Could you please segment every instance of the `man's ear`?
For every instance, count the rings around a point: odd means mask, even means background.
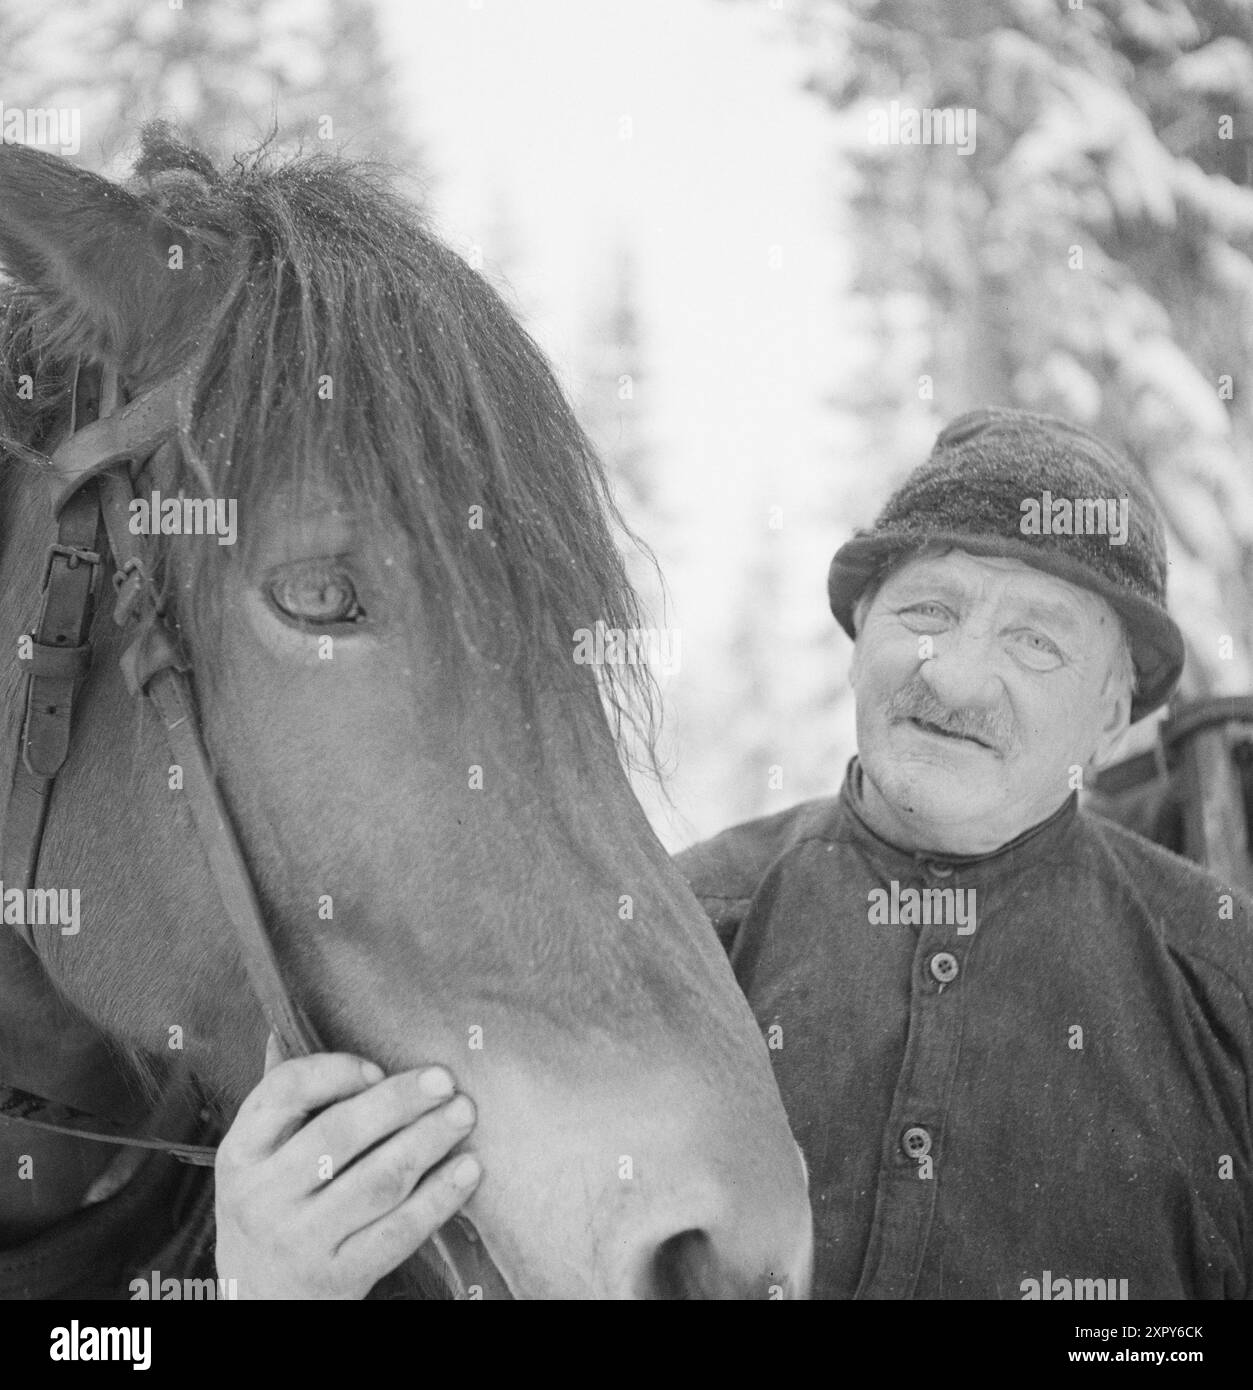
[[[855,689],[860,675],[860,666],[859,657],[860,639],[855,637],[848,671],[849,686]]]
[[[859,650],[861,646],[861,636],[866,618],[873,604],[875,594],[864,590],[856,599],[852,612],[852,619],[854,632],[853,649],[849,670],[849,684],[855,687],[860,671]]]
[[[1112,671],[1102,695],[1103,721],[1098,731],[1095,747],[1090,761],[1092,766],[1098,769],[1109,764],[1119,749],[1130,726],[1130,715],[1132,696],[1125,681],[1116,679]]]
[[[54,155],[22,145],[0,142],[0,262],[12,277],[41,300],[50,345],[63,354],[80,353],[117,368],[124,378],[143,384],[170,371],[194,349],[197,332],[224,291],[227,239],[218,233],[177,225],[127,190]]]

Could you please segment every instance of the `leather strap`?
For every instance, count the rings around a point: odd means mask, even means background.
[[[1095,789],[1103,794],[1116,796],[1156,780],[1165,780],[1177,762],[1181,747],[1196,734],[1213,727],[1227,724],[1253,726],[1253,696],[1225,696],[1205,698],[1179,706],[1159,727],[1157,739],[1152,747],[1101,770],[1095,780]]]
[[[1253,696],[1225,696],[1207,698],[1182,707],[1174,712],[1161,729],[1162,741],[1169,752],[1174,752],[1184,740],[1203,730],[1230,723],[1253,725]]]
[[[221,898],[235,931],[248,976],[268,1023],[286,1056],[305,1055],[322,1047],[312,1025],[286,989],[246,865],[201,739],[186,663],[177,636],[166,621],[150,569],[145,540],[130,531],[130,466],[142,462],[175,432],[192,377],[186,370],[114,413],[120,393],[115,373],[97,374],[76,368],[71,434],[51,458],[53,504],[58,516],[58,538],[49,555],[41,614],[34,636],[21,750],[10,795],[0,862],[7,887],[33,887],[54,780],[67,756],[73,716],[73,697],[92,660],[87,638],[94,616],[98,574],[106,540],[116,568],[116,621],[137,626],[120,662],[130,691],[139,698],[147,695],[162,721],[173,758],[182,766],[193,818]],[[70,1123],[59,1106],[0,1083],[0,1114],[30,1123],[108,1142],[129,1142],[106,1121],[93,1116],[94,1129]],[[29,923],[21,928],[28,947],[38,951]],[[144,1140],[145,1147],[163,1147],[164,1141]]]
[[[189,403],[195,375],[189,365],[167,380],[143,393],[121,409],[115,409],[119,391],[115,373],[105,372],[100,416],[79,427],[55,452],[50,461],[53,509],[58,514],[89,479],[125,464],[144,462],[162,443],[176,435],[184,412]]]
[[[192,813],[224,908],[233,926],[252,988],[285,1055],[289,1058],[321,1051],[321,1043],[303,1010],[292,999],[284,983],[246,865],[208,761],[198,729],[190,687],[185,672],[172,663],[177,659],[177,646],[168,639],[157,648],[170,655],[161,657],[162,664],[146,676],[145,692],[162,720],[173,760],[181,766]]]
[[[68,750],[73,695],[91,660],[86,641],[94,612],[94,579],[101,562],[103,531],[115,565],[115,621],[136,627],[120,661],[131,694],[148,698],[161,719],[172,757],[181,766],[192,815],[224,908],[232,923],[252,989],[287,1058],[322,1049],[311,1022],[287,991],[248,870],[203,744],[186,660],[176,632],[166,620],[144,541],[130,532],[131,466],[145,461],[176,432],[192,379],[187,369],[114,413],[120,391],[115,373],[105,372],[99,391],[100,418],[83,425],[95,410],[93,374],[76,371],[74,432],[51,459],[53,505],[58,517],[58,541],[50,554],[43,610],[37,632],[22,750],[6,816],[4,848],[0,853],[7,881],[33,884],[51,789]],[[212,1166],[215,1149],[130,1134],[117,1124],[0,1083],[0,1116],[84,1139],[160,1150],[189,1163]],[[509,1291],[468,1222],[458,1218],[424,1246],[424,1255],[464,1297],[471,1279],[506,1298]],[[35,698],[48,696],[43,715]],[[93,554],[85,553],[90,531]]]
[[[179,1143],[162,1139],[137,1136],[121,1123],[0,1083],[0,1118],[20,1121],[37,1128],[89,1140],[163,1151],[184,1162],[199,1166],[214,1166],[216,1147]]]
[[[191,667],[166,616],[151,570],[145,542],[131,531],[129,504],[134,494],[128,469],[118,468],[100,478],[100,508],[115,566],[118,592],[115,620],[124,625],[132,622],[136,629],[119,662],[131,694],[140,700],[146,695],[162,722],[173,761],[184,770],[184,787],[200,840],[223,905],[232,924],[250,982],[267,1021],[287,1058],[318,1052],[322,1046],[308,1018],[291,997],[285,985],[252,880],[202,740],[189,674]]]
[[[92,486],[72,499],[59,517],[58,539],[49,552],[40,618],[34,636],[21,748],[21,763],[31,775],[53,779],[67,758],[71,732],[75,687],[91,661],[87,640],[94,615],[98,571],[101,565],[99,533],[99,505]]]
[[[92,659],[88,639],[95,612],[103,539],[100,508],[94,485],[89,485],[69,498],[57,517],[57,536],[46,561],[40,614],[32,634],[31,657],[26,661],[25,704],[18,754],[13,773],[0,858],[0,877],[7,886],[24,890],[34,887],[40,848],[54,782],[68,755],[76,695]],[[76,368],[72,387],[71,430],[96,412],[99,403],[94,374]],[[23,921],[20,930],[27,945],[36,950],[31,922]]]

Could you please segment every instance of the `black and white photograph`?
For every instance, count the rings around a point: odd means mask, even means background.
[[[903,1303],[920,1340],[978,1329],[987,1367],[1219,1361],[1227,1304],[1253,1300],[1253,2],[1207,0],[0,0],[0,1298],[3,1335],[42,1377],[73,1361],[177,1375],[254,1366],[222,1337],[333,1335],[341,1354],[415,1336],[367,1310],[314,1315],[307,1302],[676,1301]],[[848,1309],[822,1325],[848,1352],[899,1336],[901,1312]]]

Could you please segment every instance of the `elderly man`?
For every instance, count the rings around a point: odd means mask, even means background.
[[[1089,434],[1052,417],[985,409],[953,421],[873,525],[837,552],[828,578],[832,610],[854,641],[858,749],[839,795],[733,828],[681,854],[679,863],[716,926],[771,1046],[784,1102],[809,1165],[816,1226],[817,1298],[1247,1298],[1253,1296],[1253,904],[1200,868],[1078,807],[1085,775],[1111,755],[1128,725],[1166,701],[1182,670],[1183,642],[1165,607],[1165,540],[1153,502],[1136,474]]]

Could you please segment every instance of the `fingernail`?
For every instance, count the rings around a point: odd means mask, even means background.
[[[445,1113],[447,1121],[457,1127],[469,1126],[474,1121],[474,1108],[472,1102],[464,1095],[458,1095],[447,1107]]]
[[[452,1171],[451,1178],[454,1185],[460,1188],[468,1188],[474,1185],[481,1175],[481,1166],[478,1160],[472,1155],[467,1154],[461,1157]]]
[[[427,1097],[436,1098],[452,1095],[454,1088],[454,1083],[449,1073],[441,1068],[432,1068],[423,1072],[419,1080],[419,1088]]]
[[[364,1080],[369,1084],[374,1084],[384,1079],[385,1074],[381,1067],[370,1061],[362,1061],[361,1066],[361,1073]]]

